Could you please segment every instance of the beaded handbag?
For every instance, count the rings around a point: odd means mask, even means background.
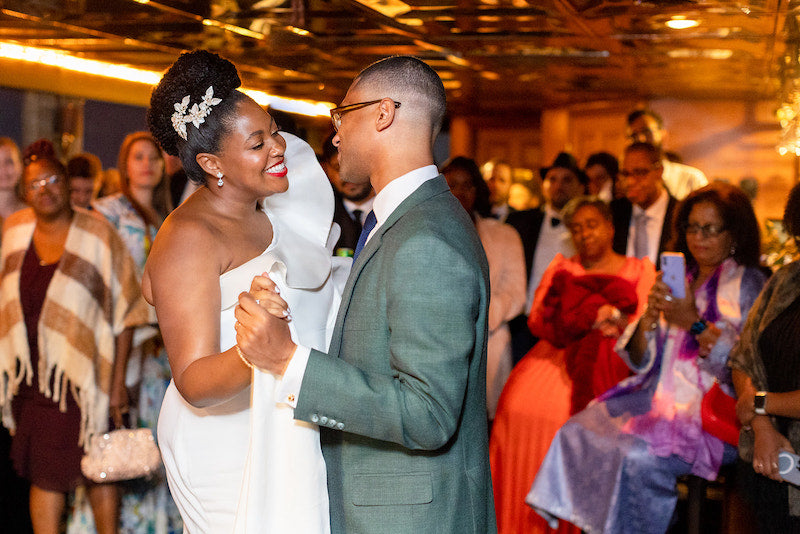
[[[122,428],[107,433],[94,435],[90,439],[90,445],[81,462],[81,469],[85,477],[95,482],[112,482],[150,476],[160,468],[161,458],[151,430],[147,428],[127,429]]]

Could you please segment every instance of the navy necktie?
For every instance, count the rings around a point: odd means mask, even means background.
[[[550,221],[552,227],[556,227],[560,225],[561,224],[561,220],[559,218],[553,217],[552,217]]]
[[[374,211],[370,211],[367,216],[365,221],[360,235],[355,249],[353,257],[353,261],[355,262],[358,256],[365,245],[368,237],[371,232],[374,228],[376,224],[376,218]]]

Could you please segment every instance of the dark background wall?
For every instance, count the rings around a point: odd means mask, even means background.
[[[11,137],[19,145],[22,141],[22,112],[23,96],[24,92],[20,90],[0,87],[0,136]]]
[[[116,167],[119,148],[125,136],[132,132],[144,130],[148,130],[146,120],[146,108],[91,100],[87,100],[84,105],[84,138],[83,147],[84,151],[95,154],[101,159],[104,168]]]

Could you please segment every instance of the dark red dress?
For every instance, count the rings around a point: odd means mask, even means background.
[[[72,395],[67,395],[67,412],[60,412],[58,404],[41,393],[38,384],[38,323],[47,290],[58,264],[42,265],[32,243],[25,256],[20,275],[20,296],[30,350],[30,359],[33,371],[31,386],[23,382],[12,402],[13,415],[17,426],[16,432],[12,440],[11,456],[16,472],[38,487],[49,491],[66,492],[73,490],[82,480],[80,465],[84,450],[78,445],[81,415],[80,410]]]

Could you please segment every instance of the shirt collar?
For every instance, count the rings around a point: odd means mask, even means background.
[[[544,208],[545,218],[553,218],[562,219],[562,212],[555,209],[550,202],[545,204]]]
[[[373,208],[378,226],[385,222],[394,210],[423,183],[439,175],[438,168],[434,165],[428,165],[411,171],[390,181],[374,198]]]
[[[652,219],[659,220],[663,219],[666,214],[667,208],[669,201],[669,195],[666,190],[666,188],[664,188],[656,201],[645,210],[637,205],[633,204],[633,216],[634,218],[644,212],[648,217],[648,219]]]
[[[346,198],[342,198],[343,204],[348,212],[348,213],[352,214],[354,210],[360,210],[366,215],[372,208],[373,201],[375,197],[371,197],[359,203],[357,203]]]

